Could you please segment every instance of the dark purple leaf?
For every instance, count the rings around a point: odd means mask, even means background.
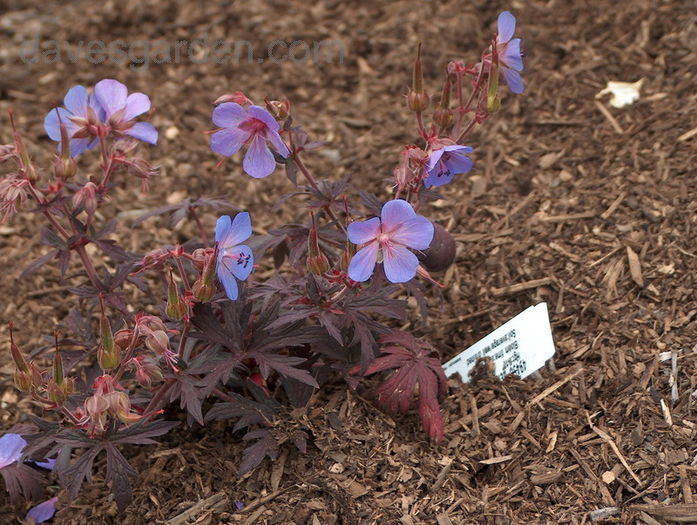
[[[132,500],[132,491],[129,478],[137,475],[137,472],[131,466],[115,446],[111,443],[106,443],[107,463],[106,480],[111,483],[111,489],[119,511],[123,511]]]
[[[18,278],[23,279],[31,275],[36,272],[39,268],[48,262],[56,256],[61,250],[54,249],[32,261],[22,272]]]

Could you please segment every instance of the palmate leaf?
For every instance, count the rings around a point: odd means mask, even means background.
[[[261,464],[265,457],[275,460],[278,454],[278,443],[269,429],[259,429],[248,432],[243,438],[244,441],[258,440],[245,449],[242,455],[242,459],[238,468],[238,474],[241,476],[252,470]]]
[[[10,496],[10,500],[14,503],[19,503],[22,499],[29,500],[37,500],[41,498],[43,494],[43,486],[45,479],[41,473],[33,468],[22,463],[14,463],[0,469],[0,474],[4,481],[5,487]]]
[[[106,479],[111,485],[111,489],[119,511],[123,511],[132,500],[132,491],[129,478],[137,475],[137,473],[124,457],[112,443],[106,443],[105,448],[107,455],[107,464]]]
[[[439,442],[443,436],[443,421],[439,406],[438,399],[447,393],[447,381],[437,352],[427,343],[417,339],[407,332],[395,331],[381,338],[381,343],[388,345],[382,348],[382,355],[368,366],[363,375],[369,375],[382,371],[393,370],[390,376],[372,392],[377,406],[389,413],[406,413],[411,408],[415,395],[418,399],[419,415],[424,429],[432,440]],[[356,367],[353,372],[359,372]]]

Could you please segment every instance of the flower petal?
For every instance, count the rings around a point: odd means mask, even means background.
[[[21,456],[22,450],[27,446],[27,442],[18,434],[12,433],[5,433],[0,439],[0,469],[18,461]]]
[[[454,174],[460,174],[469,172],[472,168],[473,163],[471,159],[459,153],[450,152],[447,158],[444,162],[450,172]]]
[[[151,102],[149,97],[142,93],[132,93],[127,98],[125,111],[122,120],[127,121],[131,120],[144,113],[150,110],[151,106]]]
[[[515,38],[506,44],[505,49],[499,57],[500,61],[506,66],[519,72],[524,69],[520,47],[521,39]]]
[[[264,139],[261,135],[256,135],[252,141],[244,158],[243,164],[243,168],[246,173],[255,178],[263,178],[269,175],[274,171],[276,164],[274,157],[267,145]]]
[[[66,127],[69,137],[77,130],[77,126],[69,118],[73,115],[64,108],[58,107],[51,110],[46,116],[44,120],[44,129],[51,140],[56,141],[61,141],[60,128],[60,124],[63,123]]]
[[[353,280],[357,282],[362,282],[366,281],[372,276],[377,260],[379,245],[377,242],[373,242],[360,249],[353,257],[349,265],[348,272],[348,276]]]
[[[416,217],[416,213],[407,201],[400,199],[396,199],[390,201],[383,205],[381,212],[382,226],[382,230],[386,233],[390,232],[397,228],[400,224],[412,218]]]
[[[217,271],[218,280],[223,284],[227,297],[231,300],[236,300],[238,297],[238,286],[235,278],[222,253],[222,251],[218,258]]]
[[[271,130],[267,130],[266,137],[269,140],[276,150],[282,157],[287,158],[290,153],[287,147],[278,133],[278,132]]]
[[[498,30],[497,43],[505,43],[509,41],[512,37],[515,31],[516,23],[516,18],[508,11],[504,11],[499,15],[498,20]]]
[[[419,264],[417,256],[403,246],[393,246],[383,251],[384,267],[386,278],[393,283],[402,283],[411,280],[416,274],[416,270]]]
[[[231,223],[231,219],[228,215],[223,215],[217,219],[215,231],[215,239],[221,247],[224,247],[224,240],[228,237],[230,233]]]
[[[524,90],[524,85],[521,77],[519,73],[512,69],[505,67],[501,67],[500,70],[507,84],[511,90],[515,94],[521,94]]]
[[[51,519],[54,515],[56,511],[56,504],[59,497],[55,497],[41,503],[30,509],[25,517],[26,522],[31,518],[33,519],[35,523],[42,523]]]
[[[77,116],[86,117],[88,104],[89,100],[89,96],[85,87],[79,85],[71,88],[64,97],[64,105],[68,111]]]
[[[145,122],[137,122],[127,130],[124,133],[137,139],[153,145],[157,145],[158,136],[158,132],[152,124]]]
[[[348,240],[357,245],[364,244],[374,240],[380,233],[380,227],[381,221],[379,217],[375,217],[367,220],[354,222],[348,225],[347,232]]]
[[[249,132],[240,129],[232,128],[226,128],[214,133],[211,137],[211,150],[228,157],[233,155],[239,151],[243,144],[249,138]]]
[[[70,156],[74,158],[95,145],[98,141],[96,143],[90,144],[92,139],[88,138],[81,138],[77,139],[73,139],[69,141],[70,151]],[[61,152],[62,150],[62,143],[59,143],[58,147],[58,151]]]
[[[456,174],[448,170],[442,171],[434,170],[429,172],[427,177],[424,180],[424,186],[428,188],[441,186],[449,184],[453,179]]]
[[[238,244],[244,241],[250,237],[252,233],[251,220],[248,212],[239,212],[234,218],[231,223],[231,225],[224,239],[219,243],[225,248],[229,248]]]
[[[440,160],[442,156],[447,150],[445,148],[441,148],[430,153],[429,160],[427,171],[431,171],[437,164]]]
[[[98,102],[105,112],[105,118],[108,119],[112,114],[121,109],[126,105],[128,91],[125,85],[113,79],[106,79],[96,83],[94,90],[94,94]]]
[[[253,269],[254,261],[253,253],[250,247],[246,245],[238,245],[226,250],[224,258],[226,266],[238,280],[243,281],[247,279]]]
[[[393,232],[390,237],[392,241],[413,249],[424,250],[429,247],[432,241],[434,233],[434,226],[426,217],[418,216],[401,224],[398,229]]]
[[[259,106],[251,105],[247,111],[249,116],[261,121],[267,126],[269,130],[277,132],[280,128],[280,126],[274,117],[265,109]]]
[[[236,128],[243,121],[248,118],[245,109],[240,105],[233,102],[226,102],[216,107],[213,111],[212,118],[213,122],[216,126],[230,128]]]
[[[57,459],[55,458],[48,458],[43,461],[36,461],[32,462],[38,467],[48,470],[54,470]]]

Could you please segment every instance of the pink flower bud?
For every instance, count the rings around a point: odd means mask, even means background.
[[[78,209],[84,209],[91,217],[96,210],[98,204],[97,195],[97,186],[91,181],[85,184],[82,188],[75,193],[72,200],[73,206]]]

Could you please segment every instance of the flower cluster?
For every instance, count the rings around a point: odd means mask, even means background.
[[[91,96],[83,85],[74,86],[65,94],[64,107],[58,107],[50,111],[44,119],[44,129],[51,139],[58,142],[59,152],[64,147],[61,126],[67,131],[68,145],[71,156],[76,156],[98,145],[100,139],[110,134],[116,137],[128,136],[155,145],[158,139],[158,133],[152,124],[145,122],[135,122],[136,118],[150,110],[151,104],[149,97],[142,93],[128,93],[127,87],[116,80],[106,79],[97,83]]]

